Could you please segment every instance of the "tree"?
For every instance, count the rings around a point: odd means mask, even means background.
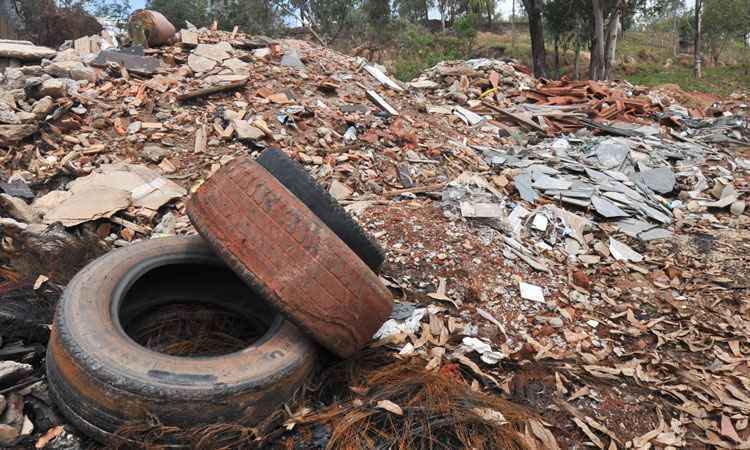
[[[88,9],[97,17],[105,17],[116,20],[122,23],[126,22],[132,10],[130,0],[94,0],[88,5]]]
[[[546,77],[546,53],[544,40],[543,17],[543,0],[522,0],[523,4],[528,16],[529,22],[529,30],[531,38],[532,50],[532,64],[535,77]]]
[[[149,0],[146,4],[147,8],[159,11],[173,23],[177,29],[186,27],[186,21],[191,23],[199,27],[210,25],[211,19],[208,9],[208,5],[206,0]]]
[[[592,51],[591,62],[589,69],[589,79],[600,80],[611,78],[614,69],[617,44],[618,38],[627,25],[632,24],[632,19],[636,12],[641,9],[648,3],[644,0],[591,0],[592,8],[592,26],[591,47]]]
[[[702,69],[701,52],[700,50],[701,42],[702,10],[703,6],[703,0],[695,0],[694,15],[694,75],[697,79],[702,77]]]
[[[413,23],[419,23],[426,24],[428,19],[428,14],[429,10],[433,5],[432,0],[395,0],[394,4],[400,18]]]
[[[370,26],[374,27],[379,30],[383,30],[390,20],[391,18],[390,0],[364,0],[363,9],[365,13],[365,16]]]
[[[284,14],[271,0],[234,0],[225,4],[223,10],[215,12],[216,17],[219,21],[219,25],[223,29],[229,30],[236,26],[245,33],[256,34],[276,35],[281,30],[285,28],[284,19]]]
[[[748,0],[704,0],[705,2],[702,23],[704,37],[714,63],[718,65],[720,56],[728,44],[743,38],[748,26],[748,18],[746,14],[748,7]]]

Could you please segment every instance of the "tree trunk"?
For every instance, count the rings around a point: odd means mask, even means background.
[[[19,31],[25,28],[24,23],[18,12],[17,7],[16,0],[0,0],[0,17],[4,17],[8,20],[9,24],[15,28],[15,31]]]
[[[574,71],[574,79],[576,80],[580,80],[580,55],[581,47],[580,42],[576,41],[575,48]]]
[[[602,0],[592,0],[593,16],[593,26],[592,47],[590,64],[589,69],[589,79],[596,80],[601,80],[604,74],[605,42],[604,33],[604,22]]]
[[[560,60],[559,43],[560,39],[556,36],[554,40],[555,62],[555,79],[559,79],[560,77]]]
[[[672,53],[674,58],[676,59],[679,53],[679,22],[678,18],[679,2],[681,0],[673,0],[672,23],[673,43]]]
[[[528,16],[532,48],[532,58],[534,75],[538,78],[546,77],[546,54],[544,40],[542,10],[542,0],[523,0]]]
[[[441,17],[441,23],[442,31],[446,31],[446,22],[445,13],[446,15],[445,6],[445,1],[443,0],[438,2],[438,6]]]
[[[694,75],[697,79],[702,77],[702,60],[700,47],[701,45],[701,38],[702,12],[703,0],[695,0],[695,11],[694,26],[695,30],[694,43]]]
[[[493,2],[489,1],[486,2],[488,18],[488,23],[490,31],[492,31],[493,21],[493,17],[494,13],[491,8],[494,4]]]
[[[515,10],[516,0],[512,0],[512,4],[511,25],[511,48],[515,50],[516,40],[515,17]]]
[[[603,76],[602,79],[610,79],[616,62],[616,52],[617,42],[621,26],[621,21],[622,11],[619,7],[613,12],[608,25],[606,46],[606,58]]]

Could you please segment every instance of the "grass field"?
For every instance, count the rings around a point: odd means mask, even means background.
[[[687,91],[699,91],[724,96],[739,90],[750,91],[750,49],[737,46],[727,49],[722,57],[723,60],[730,61],[738,65],[722,67],[705,67],[703,79],[694,78],[692,72],[692,58],[685,54],[682,59],[687,59],[687,65],[681,65],[672,58],[671,35],[664,33],[626,32],[618,47],[618,61],[622,62],[628,57],[635,59],[635,64],[628,64],[625,70],[621,67],[616,71],[616,78],[625,79],[634,84],[654,86],[665,84],[675,84]],[[531,46],[529,36],[525,29],[518,27],[514,44],[510,34],[479,33],[476,48],[505,47],[505,54],[526,64],[530,64]],[[573,51],[569,50],[561,58],[561,74],[571,76],[573,71]],[[553,48],[548,43],[548,69],[552,72],[554,68],[553,59]],[[584,55],[581,69],[584,76],[587,69],[587,59]],[[664,68],[667,59],[673,59],[671,67]]]

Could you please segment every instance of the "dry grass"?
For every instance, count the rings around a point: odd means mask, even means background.
[[[298,398],[288,404],[298,406],[297,413],[290,415],[295,408],[284,407],[270,413],[264,423],[250,426],[241,422],[203,425],[188,429],[164,426],[155,417],[145,423],[128,424],[117,432],[118,440],[108,447],[114,449],[146,448],[156,450],[175,448],[189,448],[202,450],[263,448],[268,449],[301,449],[354,450],[376,448],[412,450],[471,448],[479,450],[502,449],[528,449],[539,448],[526,427],[530,421],[538,423],[538,417],[522,406],[499,397],[474,390],[466,383],[458,366],[449,364],[437,371],[425,371],[419,362],[394,360],[388,352],[381,349],[366,352],[357,359],[341,362],[317,375],[317,387],[300,390]],[[386,400],[398,406],[404,414],[396,414],[377,405]],[[278,427],[286,417],[285,427]]]
[[[424,370],[418,361],[393,361],[390,356],[380,352],[367,355],[355,361],[349,362],[331,370],[325,376],[326,383],[320,391],[323,398],[340,393],[343,398],[318,411],[307,415],[298,421],[303,429],[311,425],[326,424],[331,428],[331,436],[325,448],[332,450],[375,448],[414,449],[449,449],[462,448],[485,449],[522,449],[531,448],[523,432],[524,424],[534,415],[521,406],[497,396],[491,396],[471,389],[463,379],[457,366],[450,364],[435,372]],[[397,405],[403,413],[390,411],[378,405],[385,401]]]

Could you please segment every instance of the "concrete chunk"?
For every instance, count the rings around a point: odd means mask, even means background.
[[[54,57],[57,52],[50,48],[26,44],[22,41],[5,41],[0,44],[0,58],[9,58],[24,61],[37,61],[45,58],[49,59]]]

